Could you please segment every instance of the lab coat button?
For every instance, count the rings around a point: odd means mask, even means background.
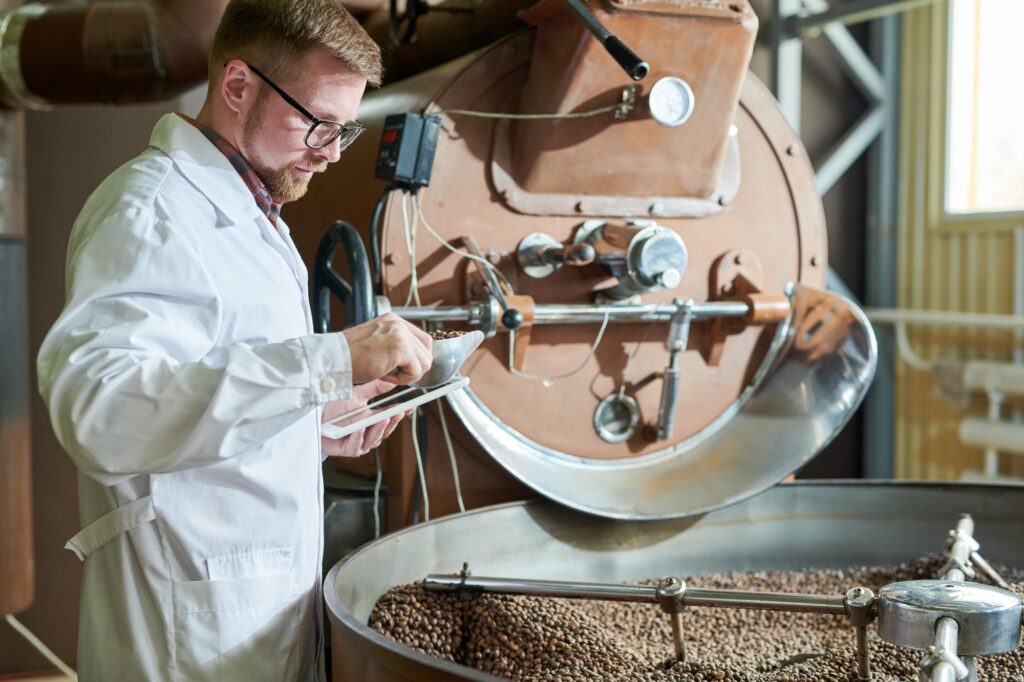
[[[325,378],[321,380],[320,385],[321,390],[326,393],[329,393],[334,391],[336,387],[336,383],[333,379],[329,378]]]

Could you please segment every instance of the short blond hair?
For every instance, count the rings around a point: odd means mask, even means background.
[[[383,71],[380,48],[359,23],[345,8],[340,0],[230,0],[216,32],[210,58],[211,81],[227,61],[238,58],[254,62],[266,73],[279,78],[291,76],[298,59],[314,48],[325,48],[344,65],[365,79],[370,86],[376,87],[381,84]]]

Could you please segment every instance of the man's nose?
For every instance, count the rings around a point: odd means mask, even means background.
[[[328,163],[333,163],[339,160],[341,152],[340,143],[340,136],[333,140],[326,146],[318,150],[326,161]]]

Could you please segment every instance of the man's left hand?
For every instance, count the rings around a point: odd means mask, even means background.
[[[411,413],[400,414],[340,439],[321,438],[323,455],[334,457],[357,457],[365,454],[377,446],[394,431],[401,419]],[[325,404],[322,420],[324,422],[357,409],[366,405],[370,400],[395,388],[395,384],[380,379],[353,387],[353,396],[348,399],[333,401]],[[367,415],[363,414],[352,419],[361,419]]]

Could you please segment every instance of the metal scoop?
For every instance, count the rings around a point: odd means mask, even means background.
[[[446,339],[435,339],[432,343],[432,365],[419,380],[408,384],[410,386],[423,389],[431,389],[446,384],[454,378],[463,364],[469,356],[479,345],[485,337],[482,331],[471,331],[460,336]],[[391,374],[398,374],[397,367]]]
[[[484,339],[483,332],[475,330],[454,338],[434,340],[432,344],[432,352],[433,358],[431,367],[419,380],[410,384],[417,387],[427,389],[442,385],[452,380],[456,375],[463,364]]]

